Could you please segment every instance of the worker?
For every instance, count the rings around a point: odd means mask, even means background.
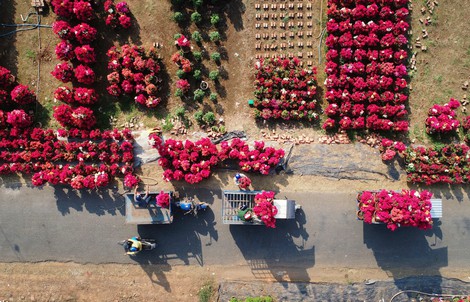
[[[134,202],[140,207],[147,207],[151,199],[151,197],[149,194],[149,185],[147,185],[146,193],[143,197],[142,194],[138,192],[138,186],[135,187],[134,192]]]
[[[239,219],[245,222],[253,222],[254,214],[252,209],[245,205],[244,205],[240,207],[240,208],[237,215]]]
[[[127,240],[127,244],[125,248],[126,250],[126,254],[129,255],[135,255],[142,250],[142,245],[141,238],[139,237],[133,237]]]

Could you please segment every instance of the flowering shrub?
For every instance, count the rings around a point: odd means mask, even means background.
[[[278,57],[267,60],[261,59],[256,63],[255,97],[254,104],[256,108],[255,113],[256,118],[269,119],[282,119],[287,120],[294,119],[296,120],[301,119],[316,120],[318,117],[316,112],[317,102],[315,98],[316,92],[316,69],[301,68],[300,62],[297,58],[289,59],[282,59]]]
[[[18,84],[11,92],[11,100],[20,105],[24,105],[32,103],[36,101],[36,96],[27,86],[20,84]]]
[[[125,187],[132,188],[136,187],[140,181],[140,179],[136,176],[131,173],[125,175],[124,180],[123,182]]]
[[[56,89],[54,93],[54,99],[55,101],[59,101],[70,104],[74,102],[73,95],[73,91],[69,88],[65,86],[61,86]]]
[[[29,127],[32,123],[32,118],[27,114],[26,114],[24,110],[20,109],[17,109],[7,113],[7,118],[6,122],[12,126],[13,127],[22,128]]]
[[[462,184],[470,183],[470,172],[469,158],[470,147],[464,144],[450,144],[443,147],[433,147],[429,148],[421,147],[407,147],[405,154],[405,164],[407,175],[407,181],[414,183],[424,183],[428,185],[437,183]]]
[[[72,28],[68,22],[63,20],[59,20],[54,22],[53,21],[52,28],[53,32],[62,40],[72,40],[74,37],[74,33]]]
[[[74,0],[52,0],[51,3],[54,13],[64,18],[68,18],[72,17],[73,13]]]
[[[159,165],[165,169],[163,176],[164,181],[179,180],[183,179],[187,182],[192,184],[197,183],[210,176],[212,168],[220,161],[229,159],[239,160],[239,165],[243,171],[251,171],[258,172],[265,175],[269,174],[270,168],[276,166],[284,155],[284,151],[281,149],[277,150],[271,147],[264,148],[264,142],[255,142],[255,147],[252,151],[246,143],[237,138],[230,143],[226,142],[222,142],[220,152],[217,148],[207,137],[193,143],[187,139],[185,142],[169,139],[163,142],[158,135],[153,134],[149,136],[149,143],[153,148],[157,149],[161,157],[158,161]]]
[[[74,89],[73,94],[73,98],[74,102],[79,103],[77,104],[88,106],[86,105],[91,105],[97,102],[98,98],[96,93],[94,89],[82,87],[79,87]]]
[[[431,107],[428,113],[428,116],[425,122],[426,126],[426,132],[430,134],[441,133],[447,133],[452,132],[458,129],[461,123],[457,119],[455,109],[457,109],[460,105],[459,101],[455,99],[451,98],[448,104],[440,105],[435,104]]]
[[[14,82],[15,84],[15,78],[11,73],[11,71],[4,67],[0,66],[0,88],[3,89],[8,89]]]
[[[179,52],[177,52],[172,55],[171,59],[183,72],[188,73],[192,71],[191,62],[186,58]]]
[[[68,61],[74,58],[73,46],[72,45],[70,42],[63,40],[56,45],[55,50],[56,55],[59,60]]]
[[[94,63],[96,61],[94,48],[93,48],[88,45],[81,45],[83,46],[79,46],[74,49],[75,58],[79,61],[86,64]]]
[[[131,26],[130,10],[127,2],[120,2],[114,5],[114,0],[106,0],[104,3],[104,9],[107,14],[105,21],[107,26],[110,26],[115,29],[121,27],[125,29],[130,28]]]
[[[54,77],[64,83],[71,82],[74,76],[74,73],[73,66],[67,63],[68,62],[64,62],[56,65],[54,69],[51,73]]]
[[[359,210],[365,223],[385,223],[388,229],[393,231],[402,226],[412,226],[421,229],[428,229],[432,228],[431,206],[431,201],[432,193],[424,190],[420,192],[413,190],[404,190],[398,192],[383,190],[378,192],[364,191],[358,195]]]
[[[465,116],[462,120],[462,126],[465,131],[468,131],[470,128],[470,116]]]
[[[397,141],[393,141],[389,139],[382,139],[380,146],[379,144],[379,149],[381,152],[381,157],[383,161],[388,161],[394,159],[397,154],[398,153],[402,158],[404,155],[404,153],[406,149],[406,145],[402,142]]]
[[[189,39],[188,39],[183,35],[182,35],[175,41],[176,42],[174,43],[180,47],[190,47],[190,43]]]
[[[161,88],[161,79],[157,76],[160,70],[160,66],[154,52],[146,53],[142,47],[128,45],[126,44],[120,49],[112,47],[108,50],[107,55],[109,58],[108,68],[112,72],[106,77],[110,86],[106,87],[109,94],[115,96],[119,96],[123,93],[130,95],[134,95],[135,102],[149,108],[157,107],[161,100],[157,95]]]
[[[276,219],[273,217],[278,213],[278,209],[273,204],[274,197],[275,193],[271,191],[264,191],[255,195],[255,205],[253,209],[254,214],[261,219],[266,226],[267,227],[275,228]]]
[[[409,27],[408,18],[407,0],[395,2],[391,1],[376,1],[366,6],[363,2],[329,0],[327,13],[329,18],[326,26],[328,34],[326,41],[328,49],[326,55],[327,61],[325,70],[328,76],[325,81],[326,91],[325,96],[329,104],[325,112],[329,117],[323,125],[323,129],[367,129],[381,131],[408,131],[408,123],[405,119],[407,112],[404,105],[408,98],[405,92],[407,85],[407,41],[406,34]]]
[[[78,107],[73,109],[68,105],[62,104],[64,105],[57,106],[53,108],[54,110],[53,116],[62,126],[67,127],[75,127],[81,129],[91,129],[96,123],[96,119],[92,110],[88,108],[84,107]]]
[[[78,43],[82,45],[90,43],[96,39],[97,30],[93,27],[89,25],[86,23],[81,23],[73,27],[73,31],[75,38]]]
[[[182,91],[183,93],[187,93],[189,91],[190,87],[190,86],[189,82],[185,79],[179,79],[176,83],[176,87]]]
[[[89,85],[94,83],[95,79],[95,74],[93,70],[89,67],[81,64],[82,65],[77,66],[74,71],[74,74],[76,78],[79,83],[87,84]]]
[[[73,14],[74,12],[76,18],[81,21],[88,21],[92,19],[94,15],[93,14],[93,8],[92,8],[90,3],[86,1],[81,0],[79,1],[74,2],[73,7]]]
[[[156,200],[156,204],[161,207],[164,208],[169,208],[170,202],[170,197],[168,193],[164,193],[164,191],[162,191],[157,195]]]
[[[245,189],[249,188],[252,182],[251,179],[245,176],[246,177],[241,177],[238,181],[238,185],[241,189]]]

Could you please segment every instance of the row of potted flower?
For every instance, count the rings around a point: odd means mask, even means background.
[[[276,57],[266,60],[262,58],[255,64],[256,71],[254,84],[255,88],[255,98],[253,106],[256,108],[255,113],[255,117],[265,119],[282,119],[286,120],[295,119],[303,119],[314,120],[318,118],[316,111],[317,107],[316,92],[316,68],[302,68],[299,59],[295,57],[292,59]]]
[[[154,108],[161,102],[161,98],[157,96],[161,88],[161,78],[159,77],[160,67],[159,59],[155,49],[153,48],[147,53],[143,47],[125,44],[120,49],[114,46],[108,50],[107,55],[109,59],[108,68],[111,72],[106,76],[109,84],[107,90],[110,95],[117,97],[124,94],[134,97],[135,102],[148,108]]]
[[[212,169],[220,162],[227,159],[238,160],[242,170],[256,172],[267,175],[272,167],[276,166],[284,156],[284,150],[270,147],[265,147],[263,142],[255,142],[255,148],[251,149],[247,143],[237,138],[233,139],[231,143],[225,142],[221,143],[220,149],[207,138],[204,138],[194,142],[188,140],[182,141],[171,139],[167,139],[164,143],[160,136],[152,133],[149,137],[149,144],[153,147],[157,149],[161,157],[158,162],[165,170],[163,174],[164,181],[179,180],[184,180],[189,183],[194,184],[210,177]]]
[[[428,185],[439,183],[459,184],[470,183],[470,165],[468,164],[470,147],[464,144],[450,144],[443,147],[432,147],[428,148],[419,146],[417,147],[408,147],[404,154],[406,172],[408,181],[414,183],[424,183]]]
[[[449,102],[443,105],[434,104],[429,110],[428,115],[425,122],[426,126],[426,132],[430,134],[434,134],[438,133],[441,134],[453,132],[458,129],[460,125],[460,121],[457,119],[455,109],[457,109],[460,105],[459,101],[455,99],[451,98]]]
[[[323,129],[365,129],[391,131],[408,131],[408,122],[404,119],[407,114],[404,103],[408,100],[404,92],[407,87],[406,48],[408,43],[407,34],[409,27],[407,19],[409,12],[406,6],[408,1],[382,2],[375,1],[366,3],[329,0],[328,5],[328,16],[326,45],[328,46],[326,70],[327,77],[325,81],[326,89],[326,98],[330,105],[325,109],[328,118],[323,125]]]
[[[358,194],[357,200],[358,204],[358,218],[369,224],[376,223],[383,223],[387,225],[387,228],[393,231],[402,226],[408,226],[417,227],[420,229],[428,229],[432,228],[431,206],[432,207],[431,201],[432,193],[424,190],[420,192],[413,190],[403,190],[399,192],[384,190],[378,191],[364,191]]]

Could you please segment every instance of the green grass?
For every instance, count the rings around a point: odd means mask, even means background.
[[[214,290],[214,282],[210,280],[211,281],[206,281],[199,291],[198,293],[199,301],[200,302],[208,302],[210,301],[212,296],[213,296]]]
[[[34,60],[37,58],[37,54],[36,51],[34,51],[29,49],[27,50],[26,50],[25,54],[28,59]]]
[[[169,115],[167,115],[163,123],[162,127],[163,131],[171,131],[173,129],[174,125],[171,121],[172,117],[170,113]]]

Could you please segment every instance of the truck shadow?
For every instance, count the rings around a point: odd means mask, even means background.
[[[368,248],[372,250],[378,265],[393,278],[398,289],[403,290],[407,290],[411,289],[425,292],[442,293],[440,268],[448,266],[448,246],[441,246],[443,236],[440,226],[440,221],[434,220],[433,230],[420,230],[416,228],[408,227],[400,228],[393,232],[387,229],[385,225],[377,225],[363,224],[363,236],[364,242]],[[433,282],[405,282],[403,278],[412,276],[434,276]],[[409,299],[413,298],[410,294]]]
[[[260,225],[247,226],[245,225],[230,225],[230,232],[234,238],[235,242],[251,269],[254,276],[259,279],[276,280],[277,282],[294,281],[299,281],[308,282],[310,278],[306,269],[313,267],[315,263],[315,246],[306,249],[306,242],[309,236],[304,227],[305,221],[304,213],[301,211],[297,213],[295,220],[278,220],[275,229],[270,229]]]

